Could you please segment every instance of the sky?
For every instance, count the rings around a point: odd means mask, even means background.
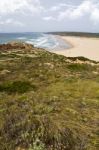
[[[60,31],[71,31],[90,32],[98,32],[99,34],[99,0],[0,0],[0,32],[41,32]]]

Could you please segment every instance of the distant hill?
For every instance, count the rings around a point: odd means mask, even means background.
[[[92,37],[99,38],[99,33],[94,33],[80,32],[48,32],[48,34],[52,34],[66,36],[75,36],[88,37]]]

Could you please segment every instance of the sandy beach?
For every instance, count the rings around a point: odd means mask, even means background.
[[[54,51],[55,53],[63,55],[69,57],[73,57],[82,56],[88,58],[92,60],[99,61],[99,38],[91,38],[83,37],[67,36],[60,36],[60,38],[64,40],[68,43],[71,44],[71,48],[64,50],[56,51],[56,50]]]

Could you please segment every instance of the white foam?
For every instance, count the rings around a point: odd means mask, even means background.
[[[37,43],[38,46],[42,46],[44,44],[48,42],[48,40],[46,39],[44,39],[42,40]]]
[[[25,37],[19,37],[16,39],[23,40],[28,39]]]
[[[27,38],[28,40],[27,41],[25,37],[24,40],[28,43],[34,45],[35,47],[39,47],[46,48],[51,50],[55,49],[53,50],[57,49],[61,50],[62,49],[65,47],[66,49],[66,43],[64,44],[65,43],[58,38],[52,35],[48,35],[42,34],[42,38],[41,36],[39,37],[34,39],[32,38],[29,39],[29,38]],[[19,38],[23,39],[22,37]],[[67,46],[68,48],[68,45]]]
[[[28,40],[27,42],[26,40],[26,43],[34,45],[34,43],[33,42]]]

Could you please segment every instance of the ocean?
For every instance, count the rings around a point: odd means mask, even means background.
[[[9,43],[7,42],[16,41],[20,41],[25,42],[31,44],[32,44],[36,47],[44,48],[48,50],[62,50],[70,47],[70,45],[61,39],[53,35],[44,33],[38,33],[32,32],[34,33],[0,33],[0,44]]]

